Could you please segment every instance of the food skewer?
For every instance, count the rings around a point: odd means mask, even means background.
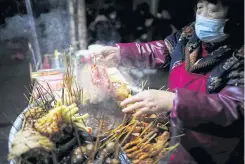
[[[127,134],[123,140],[123,141],[119,144],[124,145],[125,142],[128,138],[132,132],[135,128],[137,124],[137,122],[135,122],[132,128]]]
[[[151,137],[144,143],[143,144],[141,147],[143,147],[153,140],[157,135],[157,133],[156,133]]]
[[[123,117],[122,123],[115,128],[106,132],[106,136],[101,141],[100,136],[104,119],[99,121],[98,131],[95,142],[91,140],[89,146],[91,151],[84,153],[84,144],[79,135],[84,135],[77,132],[82,128],[87,132],[90,137],[90,133],[87,129],[85,121],[83,116],[78,115],[78,112],[80,105],[84,105],[84,88],[79,88],[73,76],[73,68],[71,62],[71,55],[65,55],[66,65],[66,72],[64,77],[61,100],[56,100],[52,91],[48,84],[49,90],[37,83],[35,91],[36,91],[40,99],[35,99],[33,95],[29,93],[31,97],[24,96],[31,102],[32,97],[34,101],[37,101],[37,106],[42,106],[45,116],[49,114],[50,111],[61,111],[61,122],[59,122],[59,115],[55,114],[52,121],[57,122],[58,128],[62,122],[71,126],[72,125],[74,142],[76,141],[77,146],[77,150],[83,153],[83,157],[87,159],[86,163],[95,163],[97,151],[101,158],[100,160],[107,158],[108,159],[110,158],[112,164],[118,164],[119,162],[118,158],[120,145],[124,147],[122,148],[129,158],[133,160],[133,163],[138,163],[148,158],[157,159],[157,153],[163,153],[171,149],[164,148],[170,136],[161,135],[161,130],[156,124],[160,122],[152,116],[146,116],[146,118],[152,118],[149,122],[145,121],[144,117],[137,119],[134,117],[127,121],[129,115],[125,114]],[[50,108],[47,97],[43,94],[45,93],[49,95],[55,103],[54,108]],[[91,69],[101,69],[96,64],[96,59],[93,57],[93,65]],[[147,81],[143,81],[141,86],[142,90],[146,88]],[[35,113],[29,112],[29,118],[25,118],[25,120],[30,119],[32,115],[35,117]],[[107,77],[102,76],[99,80],[103,82]],[[59,127],[56,131],[59,135],[62,131]],[[54,156],[57,151],[51,151]],[[105,152],[112,155],[111,156],[105,155]],[[103,67],[100,73],[104,71]],[[52,160],[57,163],[56,159]],[[43,122],[47,123],[50,121],[45,121]],[[47,124],[47,127],[52,125]],[[73,106],[75,102],[77,105]],[[159,140],[161,136],[162,141]],[[110,82],[108,86],[111,86]],[[89,158],[85,157],[89,155]]]
[[[103,120],[100,120],[98,131],[96,140],[94,148],[92,154],[88,163],[91,162],[89,163],[93,163],[95,158],[96,150],[97,152],[97,147],[99,147],[99,139],[102,127],[103,123]]]

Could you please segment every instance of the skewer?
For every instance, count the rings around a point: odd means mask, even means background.
[[[48,109],[47,109],[45,104],[46,100],[45,102],[44,97],[41,92],[39,87],[36,87],[38,92],[40,96],[41,102],[42,100],[42,105],[43,105],[46,112],[48,112]]]
[[[102,147],[106,146],[106,144],[110,142],[118,139],[119,140],[126,132],[126,127],[124,126],[126,122],[127,114],[125,114],[123,120],[122,124],[117,127],[114,129],[113,130],[111,133],[111,134],[108,139],[100,148],[104,148]],[[117,135],[117,130],[122,126],[123,127],[122,130],[121,134],[117,137],[118,133]],[[116,134],[113,134],[114,133]]]
[[[40,86],[39,89],[40,91],[44,100],[45,107],[48,101],[47,96],[44,96],[47,94],[43,91],[46,91],[48,94],[48,91],[40,84],[38,85]],[[52,98],[52,95],[51,96]],[[48,108],[49,108],[49,107],[48,106]]]
[[[143,131],[138,137],[138,139],[142,137],[146,131],[147,131],[152,127],[153,123],[152,121]]]
[[[155,131],[152,131],[146,135],[143,140],[142,140],[137,144],[140,145],[146,141],[149,137],[155,133]]]
[[[31,91],[26,87],[28,86],[24,86],[26,90],[27,90],[30,97],[29,99],[28,97],[28,104],[30,104],[31,103],[32,95]]]
[[[132,128],[128,133],[121,143],[122,146],[124,143],[128,138],[135,128],[136,128],[137,122],[135,122]]]
[[[80,138],[78,133],[77,128],[74,128],[75,132],[75,135],[79,146],[81,149],[81,143]],[[76,118],[75,114],[74,117]],[[80,150],[81,152],[83,151],[81,150]],[[85,124],[84,123],[84,125],[85,125]]]
[[[175,138],[177,138],[185,136],[185,134],[183,134],[179,135],[170,137],[170,139]]]
[[[150,138],[141,146],[142,148],[153,140],[157,135],[157,133],[156,133]]]
[[[163,86],[158,90],[162,90],[165,86]]]
[[[170,147],[166,148],[164,148],[165,150],[170,151],[174,150],[176,148],[181,144],[177,143],[176,144]]]
[[[147,83],[147,80],[143,81],[142,82],[142,89],[143,91]]]
[[[26,123],[26,119],[23,120],[21,131],[22,130],[24,130]]]
[[[84,98],[83,100],[84,96],[83,89],[82,87],[82,104],[83,106]]]
[[[123,121],[122,122],[122,126],[125,126],[127,117],[127,114],[124,114]]]
[[[48,100],[45,95],[46,93],[50,95],[53,100],[55,100],[55,97],[51,88],[48,82],[46,82],[47,85],[50,91],[50,92],[42,85],[37,81],[36,80],[36,84],[37,84],[39,89],[41,93],[43,98],[44,98],[45,102],[49,101]],[[46,92],[43,92],[44,91]]]
[[[33,102],[33,99],[37,105],[40,106],[39,102],[38,101],[38,94],[37,97],[35,97],[35,91],[36,91],[34,85],[32,84],[30,84],[30,87],[32,91],[31,94],[32,101],[30,102]],[[39,93],[36,93],[37,94]]]
[[[158,159],[152,164],[158,164],[160,161],[160,159]]]
[[[28,101],[28,105],[30,100],[26,95],[27,94],[23,94],[27,101]]]
[[[64,99],[64,87],[62,87],[62,104],[63,106],[65,102]]]
[[[47,81],[47,85],[50,91],[51,97],[53,97],[55,100],[55,97],[49,83]]]
[[[120,146],[119,143],[119,139],[117,139],[116,142],[116,147],[114,157],[114,159],[118,159],[119,150]]]
[[[96,142],[94,146],[94,151],[93,149],[92,155],[90,159],[91,163],[95,162],[94,161],[95,156],[97,149],[98,146],[99,148],[99,139],[102,127],[103,123],[103,120],[100,120],[100,122],[97,135]]]

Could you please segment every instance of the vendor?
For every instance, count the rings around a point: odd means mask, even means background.
[[[123,101],[121,105],[125,107],[122,111],[127,113],[139,109],[135,115],[140,116],[147,113],[160,113],[164,111],[171,111],[171,119],[172,127],[182,126],[184,135],[181,139],[181,144],[174,153],[169,163],[174,164],[238,164],[243,163],[244,116],[244,78],[243,15],[243,0],[202,0],[197,3],[196,17],[196,21],[185,27],[181,30],[169,36],[165,40],[146,43],[122,43],[118,44],[114,47],[106,47],[101,53],[107,64],[112,62],[141,66],[142,62],[146,63],[146,66],[154,68],[164,68],[170,65],[169,87],[169,91],[151,90],[147,90],[140,93]],[[129,107],[125,106],[135,103]]]

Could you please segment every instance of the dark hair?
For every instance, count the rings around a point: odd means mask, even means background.
[[[147,12],[151,11],[150,10],[150,7],[148,3],[144,2],[142,3],[138,5],[137,4],[137,8],[136,6],[137,10],[141,10]]]
[[[239,43],[237,44],[244,44],[244,0],[205,0],[211,3],[216,4],[220,2],[223,4],[221,5],[228,6],[229,8],[227,18],[229,19],[226,24],[224,29],[225,33],[230,34],[232,34],[231,41],[236,40],[234,41]],[[204,0],[199,0],[198,2],[202,1],[206,1]]]
[[[108,14],[115,12],[116,12],[116,8],[111,6],[106,10],[107,15]]]
[[[244,0],[220,0],[223,5],[229,7],[227,18],[229,18],[229,19],[226,24],[224,29],[225,33],[230,34],[232,34],[230,40],[231,38],[231,42],[234,42],[238,44],[239,46],[244,44]]]
[[[220,2],[221,2],[222,5],[227,6],[229,7],[228,16],[226,16],[230,19],[234,19],[233,20],[235,19],[237,21],[243,22],[244,14],[243,15],[244,11],[244,0],[200,0],[197,2],[208,1],[210,3],[216,4]]]

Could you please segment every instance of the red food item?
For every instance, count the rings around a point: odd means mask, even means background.
[[[98,65],[93,65],[92,68],[92,83],[97,86],[100,87],[101,87],[106,90],[110,92],[111,86],[109,78],[105,69],[106,68],[100,67],[96,66]]]

